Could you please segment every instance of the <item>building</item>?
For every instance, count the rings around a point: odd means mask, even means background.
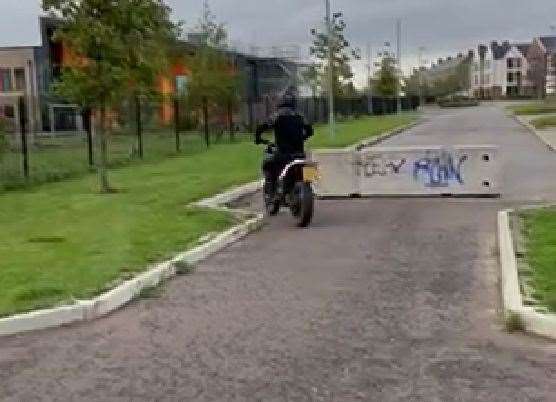
[[[473,57],[471,73],[471,93],[476,97],[482,99],[494,99],[531,96],[532,94],[532,85],[528,79],[529,63],[527,57],[531,45],[526,43],[520,44],[512,44],[507,41],[500,43],[494,41],[489,45],[479,45],[477,51],[473,53]]]
[[[7,124],[7,128],[9,132],[19,132],[22,118],[24,118],[27,125],[30,129],[34,131],[42,127],[42,122],[39,104],[39,92],[37,78],[37,57],[38,49],[34,47],[5,47],[0,49],[0,116]]]
[[[423,100],[429,99],[429,101],[436,98],[450,95],[467,94],[469,90],[469,73],[470,61],[474,55],[471,54],[465,55],[461,53],[454,57],[440,58],[428,68],[423,66],[414,70],[412,74],[406,81],[406,92],[423,97]]]
[[[55,40],[56,29],[60,26],[61,20],[49,17],[40,17],[41,42],[39,46],[16,48],[0,48],[0,117],[5,117],[13,131],[19,127],[19,99],[22,95],[25,99],[26,116],[31,132],[38,133],[78,132],[84,130],[80,107],[69,103],[53,94],[51,90],[52,84],[60,78],[64,67],[71,65],[75,60],[75,55],[62,43]],[[230,66],[244,76],[243,102],[238,118],[240,124],[251,127],[257,122],[265,119],[274,107],[281,93],[290,85],[297,85],[298,64],[290,59],[277,57],[261,57],[228,50],[222,50],[230,58]],[[158,115],[161,124],[173,124],[174,106],[171,99],[176,93],[187,93],[189,71],[186,60],[194,55],[200,45],[193,36],[193,40],[181,41],[174,50],[170,70],[159,78],[159,90],[166,100],[159,105]]]
[[[543,37],[538,37],[534,39],[532,44],[528,50],[527,57],[529,61],[529,73],[532,84],[536,90],[537,96],[552,96],[556,95],[556,36],[547,36]]]

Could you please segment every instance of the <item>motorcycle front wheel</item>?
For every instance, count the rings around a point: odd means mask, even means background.
[[[275,193],[274,189],[270,181],[267,179],[264,184],[263,197],[265,209],[269,216],[273,216],[277,215],[280,209],[280,204],[278,200],[276,200]]]
[[[314,210],[314,193],[311,184],[303,182],[297,182],[294,188],[293,197],[294,201],[291,210],[292,214],[296,219],[297,226],[303,228],[309,226],[313,216]]]

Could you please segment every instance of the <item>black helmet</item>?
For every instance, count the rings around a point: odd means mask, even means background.
[[[278,106],[281,108],[284,108],[295,109],[297,104],[297,90],[296,88],[292,86],[287,89],[282,97],[282,98]]]

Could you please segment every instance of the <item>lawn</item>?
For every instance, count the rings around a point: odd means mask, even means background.
[[[526,104],[508,107],[508,109],[512,111],[515,115],[538,115],[543,114],[556,113],[556,102],[545,102],[543,103],[536,103]]]
[[[110,176],[113,186],[120,190],[117,194],[102,195],[97,192],[96,176],[92,173],[75,179],[35,186],[0,194],[0,281],[2,288],[0,295],[0,316],[70,302],[75,299],[89,298],[111,287],[116,283],[145,269],[148,263],[164,260],[177,252],[191,247],[201,237],[209,233],[221,231],[233,224],[233,219],[227,213],[188,207],[191,202],[216,193],[231,186],[257,179],[263,150],[247,141],[215,145],[206,151],[170,157],[163,160],[132,164],[111,170]],[[414,119],[416,115],[405,115],[362,119],[339,123],[337,138],[329,139],[326,127],[318,127],[311,146],[322,147],[348,145]]]
[[[29,158],[30,177],[26,184],[22,175],[22,158],[19,149],[14,149],[0,156],[0,190],[18,188],[28,185],[32,185],[79,177],[92,171],[89,165],[87,139],[83,134],[69,136],[55,137],[42,137],[34,139],[29,146]],[[144,161],[158,161],[177,154],[175,134],[171,130],[147,132],[143,135]],[[137,149],[137,136],[133,133],[115,133],[110,136],[109,151],[109,164],[114,167],[140,162]],[[204,140],[199,133],[191,132],[180,134],[181,154],[189,155],[205,150]],[[93,149],[95,159],[98,158],[98,147],[96,143]],[[220,142],[228,142],[227,136]]]
[[[380,135],[385,132],[401,126],[406,125],[414,121],[417,115],[414,113],[405,113],[398,115],[394,115],[367,117],[337,123],[335,137],[331,138],[329,134],[327,125],[321,125],[316,128],[315,136],[308,142],[309,148],[317,149],[318,148],[329,148],[346,147],[357,143],[367,138]]]
[[[545,116],[534,119],[530,122],[538,129],[544,129],[554,127],[556,127],[556,115],[548,115],[550,116]]]
[[[556,208],[544,208],[521,213],[525,224],[526,240],[526,258],[533,271],[533,283],[535,291],[534,297],[539,300],[541,304],[547,306],[551,311],[556,312]]]
[[[0,154],[0,191],[44,183],[53,182],[84,176],[91,171],[88,161],[87,138],[83,135],[76,135],[54,138],[46,137],[34,139],[30,145],[28,158],[29,162],[30,176],[27,182],[23,179],[21,153],[16,149]],[[360,140],[413,121],[415,114],[405,113],[398,116],[369,117],[337,123],[337,135],[333,138],[329,137],[326,126],[317,126],[315,138],[310,142],[310,147],[341,147],[350,145]],[[197,132],[180,133],[180,152],[176,152],[176,141],[174,132],[170,129],[159,129],[155,131],[146,131],[143,136],[144,161],[160,161],[170,156],[183,155],[192,155],[206,150],[204,136]],[[111,135],[109,149],[109,162],[112,167],[116,167],[143,162],[138,157],[136,134],[132,132],[116,133]],[[229,135],[225,134],[220,138],[211,138],[211,142],[230,143]],[[251,141],[251,136],[244,134],[236,134],[236,141]],[[98,147],[94,147],[94,157],[98,158]]]

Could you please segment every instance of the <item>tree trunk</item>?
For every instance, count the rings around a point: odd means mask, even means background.
[[[142,108],[140,96],[136,94],[135,96],[136,118],[136,129],[137,141],[138,155],[140,159],[143,159],[143,138],[142,115]]]
[[[99,135],[100,145],[100,159],[98,167],[99,181],[100,185],[100,189],[102,193],[108,193],[112,191],[109,184],[107,167],[108,163],[108,143],[106,129],[106,107],[104,101],[101,106],[100,113]]]
[[[204,130],[206,146],[209,147],[210,145],[210,141],[209,124],[208,119],[209,121],[208,112],[208,101],[206,97],[204,97],[203,100],[203,110]]]

